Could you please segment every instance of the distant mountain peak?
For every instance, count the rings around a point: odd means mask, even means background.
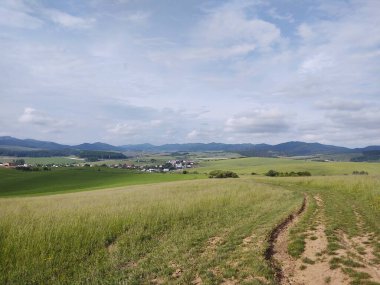
[[[363,148],[358,148],[352,149],[344,147],[323,144],[316,142],[309,143],[300,141],[291,141],[273,145],[263,143],[257,144],[248,143],[234,144],[229,144],[213,142],[209,143],[185,143],[181,144],[177,143],[160,145],[153,145],[149,143],[117,146],[101,142],[88,143],[84,143],[77,145],[67,145],[59,144],[54,142],[42,141],[31,139],[19,139],[9,136],[0,136],[0,146],[13,147],[21,147],[33,149],[58,150],[64,149],[85,150],[110,151],[144,151],[165,152],[188,151],[220,151],[235,152],[248,155],[257,155],[261,156],[280,155],[289,156],[306,155],[327,154],[360,152],[368,150],[380,150],[380,146],[370,146]]]

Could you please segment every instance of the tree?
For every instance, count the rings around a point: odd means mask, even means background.
[[[23,159],[19,159],[12,161],[17,165],[24,165],[25,164],[25,160]]]
[[[273,177],[279,176],[279,172],[278,172],[274,170],[270,170],[264,175],[268,176]]]

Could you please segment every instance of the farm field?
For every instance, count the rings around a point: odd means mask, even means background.
[[[1,156],[0,158],[0,162],[11,162],[14,160],[20,159],[24,159],[26,164],[35,164],[33,165],[39,164],[43,165],[50,164],[65,164],[80,163],[84,163],[84,159],[77,158],[75,157],[11,157]]]
[[[119,169],[96,168],[60,169],[43,172],[24,172],[4,169],[0,171],[1,180],[0,217],[0,284],[81,284],[85,283],[122,284],[362,284],[372,285],[380,284],[380,188],[379,163],[338,163],[309,162],[286,159],[247,158],[204,162],[196,170],[201,173],[216,169],[228,169],[243,175],[236,179],[207,179],[205,174],[139,174]],[[270,169],[281,171],[311,171],[312,177],[271,177],[247,175],[253,172],[263,173]],[[355,170],[367,170],[371,175],[360,176],[335,174],[350,173]]]
[[[355,162],[321,162],[305,160],[298,160],[286,158],[270,158],[252,157],[248,158],[242,158],[214,161],[205,161],[199,164],[198,172],[207,172],[218,169],[223,170],[232,170],[240,174],[250,174],[254,172],[258,174],[263,174],[272,169],[282,172],[293,171],[309,171],[313,175],[337,175],[352,174],[353,171],[366,171],[370,174],[376,175],[374,174],[380,175],[380,163],[371,163],[365,162],[361,163]]]
[[[0,196],[39,195],[44,195],[58,193],[73,192],[123,186],[130,185],[145,184],[163,182],[206,178],[206,175],[170,173],[165,174],[161,173],[141,173],[120,169],[81,167],[83,168],[59,168],[48,171],[28,171],[28,172],[9,169],[0,169]]]
[[[175,182],[150,185],[131,186],[124,189],[98,191],[26,198],[14,198],[0,199],[0,228],[1,232],[0,271],[0,283],[69,284],[97,283],[110,284],[163,284],[190,284],[195,280],[202,280],[203,284],[217,284],[227,280],[239,279],[255,285],[262,280],[273,281],[273,271],[264,259],[263,252],[266,246],[265,239],[269,231],[285,214],[299,207],[302,201],[303,193],[263,184],[257,184],[248,179],[206,180]]]

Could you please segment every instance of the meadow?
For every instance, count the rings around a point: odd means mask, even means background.
[[[54,168],[49,171],[19,171],[12,169],[0,169],[0,197],[31,195],[46,195],[51,194],[73,192],[123,186],[164,182],[172,181],[197,179],[206,178],[206,175],[173,173],[143,173],[130,170],[92,167],[82,167],[80,168]]]
[[[26,198],[9,198],[0,200],[0,226],[1,236],[0,263],[0,284],[155,284],[189,284],[198,278],[205,284],[217,284],[225,280],[246,280],[246,284],[260,284],[260,279],[273,282],[273,271],[263,258],[266,235],[285,214],[300,206],[303,194],[274,186],[258,184],[248,179],[222,180],[204,180],[176,182],[134,186],[123,189],[105,190]]]
[[[350,175],[354,171],[366,171],[370,174],[375,175],[380,175],[380,163],[371,163],[365,162],[361,163],[355,162],[322,162],[306,160],[299,160],[287,158],[272,158],[251,157],[247,158],[241,158],[212,161],[205,161],[199,164],[198,172],[207,172],[218,169],[223,170],[232,170],[240,174],[250,174],[254,172],[261,175],[272,169],[280,172],[299,171],[309,171],[313,175]]]
[[[319,284],[379,284],[380,246],[380,163],[314,162],[287,159],[245,158],[202,162],[197,171],[202,174],[165,174],[137,173],[120,169],[76,168],[55,169],[51,171],[27,172],[4,169],[0,171],[0,242],[0,284],[283,284],[276,276],[276,267],[265,256],[269,245],[269,237],[275,227],[300,208],[306,195],[307,207],[287,234],[287,252],[293,265],[292,279],[307,275],[314,276],[322,267],[325,273]],[[311,171],[312,177],[269,177],[249,174],[253,172],[263,173],[270,169],[281,171]],[[206,173],[214,169],[231,170],[240,173],[240,179],[207,179]],[[346,175],[355,170],[366,170],[370,175]],[[320,241],[319,247],[309,245]],[[310,254],[310,248],[319,249]],[[313,284],[301,279],[296,281]]]

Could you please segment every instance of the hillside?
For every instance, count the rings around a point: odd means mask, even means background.
[[[7,136],[0,138],[0,155],[21,156],[30,156],[37,155],[50,156],[74,154],[78,150],[119,152],[126,151],[163,152],[173,152],[180,151],[197,152],[218,151],[233,152],[250,157],[302,156],[309,155],[331,154],[354,153],[362,153],[366,151],[380,150],[380,146],[370,146],[363,148],[350,148],[338,146],[321,144],[322,143],[310,143],[295,141],[287,142],[275,145],[246,143],[242,144],[206,143],[165,144],[156,146],[148,143],[142,144],[116,146],[100,142],[90,143],[85,143],[77,145],[66,145],[53,142],[41,141],[29,139],[20,139]]]

